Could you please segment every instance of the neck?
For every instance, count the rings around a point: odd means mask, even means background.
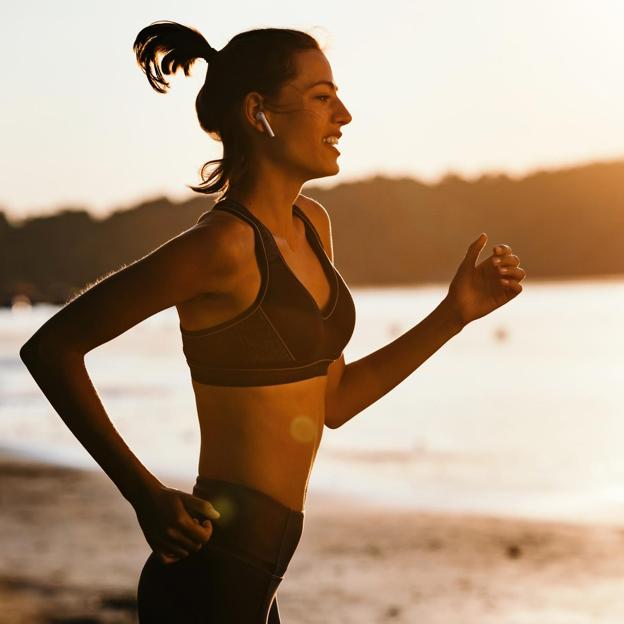
[[[290,241],[295,239],[295,226],[292,211],[292,207],[299,197],[302,186],[302,182],[291,177],[277,176],[273,170],[272,175],[259,173],[253,177],[235,184],[228,191],[224,197],[240,202],[261,221],[274,235]]]

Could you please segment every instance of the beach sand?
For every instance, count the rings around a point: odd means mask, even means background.
[[[278,593],[283,624],[366,624],[370,623],[467,624],[621,624],[624,620],[624,529],[614,525],[582,525],[382,509],[310,491],[307,502],[304,534]],[[47,465],[4,453],[0,455],[0,622],[5,623],[136,623],[136,586],[140,571],[150,551],[131,507],[104,473]],[[166,484],[190,492],[192,485],[158,477]]]

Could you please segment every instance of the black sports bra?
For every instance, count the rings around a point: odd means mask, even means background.
[[[183,349],[193,380],[207,384],[227,386],[253,386],[282,384],[327,374],[328,365],[339,357],[352,335],[355,323],[355,307],[347,285],[325,252],[320,238],[312,223],[298,206],[293,205],[293,212],[303,220],[308,240],[318,257],[331,286],[330,298],[325,310],[320,310],[314,298],[292,271],[283,257],[270,230],[239,202],[227,198],[215,204],[212,210],[225,210],[236,215],[251,224],[255,231],[255,252],[261,275],[261,284],[256,298],[251,306],[233,318],[208,328],[187,331],[180,325]],[[211,212],[200,215],[198,223]]]

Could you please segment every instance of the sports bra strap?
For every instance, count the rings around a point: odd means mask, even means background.
[[[322,240],[319,234],[311,220],[309,219],[302,209],[301,209],[295,204],[293,204],[293,208],[295,213],[309,226],[320,245],[322,250],[324,249],[323,245]]]
[[[213,209],[220,209],[235,214],[253,226],[262,243],[263,253],[265,259],[270,262],[279,257],[279,251],[271,232],[248,210],[241,204],[233,200],[226,198],[213,206]],[[256,243],[256,248],[259,246]]]

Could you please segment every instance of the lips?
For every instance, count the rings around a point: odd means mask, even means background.
[[[334,144],[326,142],[326,138],[330,137],[334,137],[339,140],[342,136],[342,132],[338,131],[332,132],[330,131],[329,133],[322,138],[322,143],[327,146],[333,149],[336,155],[340,155],[340,152]]]
[[[338,154],[340,154],[340,152],[335,146],[328,143],[324,143],[324,145],[330,148],[336,152]]]

